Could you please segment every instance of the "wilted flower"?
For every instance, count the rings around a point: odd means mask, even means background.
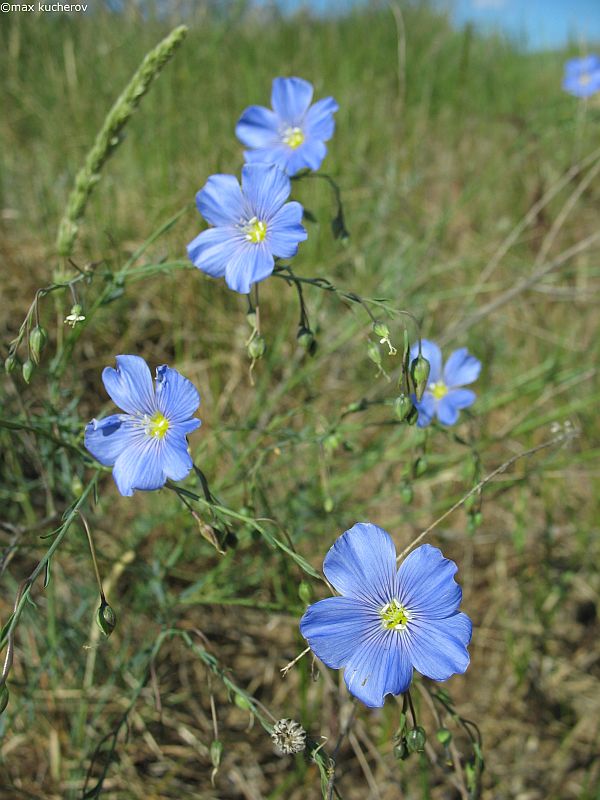
[[[312,105],[313,87],[308,81],[296,77],[286,78],[277,78],[273,80],[271,100],[273,110],[260,106],[251,106],[244,111],[236,127],[236,136],[248,149],[244,154],[247,162],[276,164],[290,175],[294,175],[304,168],[318,170],[327,152],[325,143],[333,136],[335,125],[333,114],[339,109],[338,105],[332,97],[323,98]]]
[[[578,97],[588,97],[600,91],[600,57],[596,55],[590,55],[580,58],[575,58],[568,60],[565,64],[563,82],[563,89],[568,92]]]
[[[328,580],[341,595],[322,600],[309,607],[300,622],[300,629],[316,656],[328,666],[335,669],[344,668],[344,678],[349,691],[369,707],[381,707],[387,694],[396,695],[408,691],[412,678],[413,668],[433,680],[442,681],[457,673],[464,673],[469,664],[468,646],[473,626],[468,616],[458,611],[463,592],[453,578],[458,568],[455,563],[443,557],[441,550],[425,544],[412,551],[397,569],[394,543],[387,532],[370,523],[358,523],[337,539],[325,558],[323,570]]]
[[[113,402],[126,412],[88,423],[85,430],[85,446],[102,465],[113,466],[113,477],[121,495],[130,496],[136,490],[153,490],[162,487],[168,479],[178,481],[186,477],[192,468],[193,464],[188,448],[186,436],[200,426],[200,420],[192,417],[200,402],[199,394],[191,382],[173,369],[165,365],[157,367],[154,386],[150,371],[143,358],[135,355],[120,355],[116,357],[117,369],[106,367],[102,375],[104,385]]]
[[[425,427],[429,425],[436,414],[442,425],[453,425],[458,421],[459,410],[471,406],[476,398],[475,392],[461,387],[476,381],[481,369],[481,362],[469,353],[466,348],[460,348],[452,353],[442,369],[442,355],[438,345],[423,338],[421,342],[421,353],[429,363],[430,369],[426,388],[420,402],[413,395],[413,401],[418,412],[417,427]],[[411,361],[418,357],[418,345],[411,347]]]
[[[296,201],[286,202],[291,190],[289,178],[275,165],[244,165],[241,188],[234,175],[212,175],[196,197],[198,210],[213,227],[200,233],[187,247],[188,255],[195,266],[213,277],[224,277],[228,286],[235,291],[248,294],[252,284],[267,278],[274,269],[274,257],[290,258],[296,254],[299,243],[308,237],[301,223],[304,208]]]
[[[274,724],[271,735],[272,740],[277,750],[283,754],[291,754],[299,752],[305,749],[306,743],[306,733],[302,726],[297,722],[291,719],[280,719]]]

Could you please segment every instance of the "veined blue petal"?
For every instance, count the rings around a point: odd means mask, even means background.
[[[447,426],[453,426],[458,420],[459,414],[459,410],[452,401],[450,394],[448,394],[436,402],[436,414],[441,424]]]
[[[288,147],[282,144],[278,144],[272,147],[263,147],[252,150],[248,150],[244,151],[244,157],[247,164],[273,164],[279,167],[280,169],[288,174],[287,166],[290,156],[293,151]]]
[[[306,115],[304,123],[304,129],[308,137],[323,141],[328,141],[333,135],[335,128],[335,120],[333,114],[339,110],[339,106],[333,97],[328,97],[315,102],[309,109]]]
[[[256,164],[246,164],[242,170],[242,189],[254,216],[260,220],[268,223],[287,199],[291,191],[291,185],[288,176],[280,169],[274,165]]]
[[[313,86],[306,80],[295,77],[288,78],[277,78],[273,80],[271,100],[273,109],[282,122],[295,126],[300,124],[311,102],[313,94]]]
[[[307,232],[301,223],[303,214],[303,209],[300,203],[293,201],[285,204],[272,219],[268,227],[267,240],[272,253],[279,258],[290,258],[296,254],[299,242],[307,240]]]
[[[249,294],[251,285],[264,279],[272,273],[274,266],[274,257],[264,243],[257,244],[248,242],[242,245],[227,265],[225,277],[227,284],[232,290],[245,294]]]
[[[370,707],[383,707],[386,693],[396,695],[407,691],[412,679],[413,666],[403,645],[403,634],[393,631],[387,631],[381,628],[377,633],[362,643],[351,656],[344,669],[344,678],[349,692]]]
[[[481,362],[476,358],[469,354],[467,348],[461,348],[454,351],[447,360],[444,369],[443,379],[445,384],[450,388],[463,386],[474,382],[479,376],[481,369]]]
[[[211,225],[218,226],[237,225],[246,214],[246,207],[240,186],[234,175],[218,174],[210,177],[203,188],[196,194],[196,202],[198,210]]]
[[[185,432],[180,424],[176,424],[170,427],[161,443],[162,447],[161,457],[162,461],[162,469],[165,477],[175,481],[183,480],[189,473],[194,465],[188,449],[188,445]]]
[[[447,396],[454,406],[459,409],[464,409],[469,407],[476,401],[476,394],[471,390],[459,388],[460,389],[452,389],[449,391]]]
[[[415,669],[423,675],[437,681],[443,681],[455,674],[465,672],[470,662],[467,646],[470,642],[472,631],[472,622],[465,613],[458,613],[452,616],[442,619],[418,621],[408,626],[406,639],[406,647]]]
[[[115,404],[129,414],[152,414],[155,409],[155,401],[151,373],[144,359],[135,355],[120,355],[116,357],[117,369],[108,367],[103,370],[102,377],[106,390]]]
[[[582,74],[595,72],[596,70],[600,70],[600,56],[593,54],[586,55],[588,56],[574,58],[567,60],[564,67],[566,75],[573,76],[579,76]]]
[[[435,413],[436,407],[436,401],[434,397],[431,393],[426,391],[420,401],[416,401],[416,397],[412,394],[412,399],[418,414],[417,427],[422,428],[427,427],[431,422]]]
[[[314,170],[319,169],[325,157],[327,150],[326,145],[320,141],[312,139],[307,139],[304,143],[295,150],[291,150],[287,164],[287,171],[289,175],[294,175],[302,169],[307,168]]]
[[[227,262],[232,258],[239,246],[240,237],[236,230],[231,227],[211,228],[200,233],[187,247],[188,256],[194,265],[211,276],[216,278],[224,276]]]
[[[300,631],[317,657],[327,666],[336,669],[344,666],[358,646],[381,627],[381,620],[378,614],[359,600],[342,597],[329,597],[310,606],[300,620]]]
[[[253,148],[268,147],[274,145],[280,141],[279,130],[279,122],[276,114],[271,110],[261,106],[249,106],[242,114],[236,126],[235,132],[237,137],[245,146]]]
[[[155,383],[157,406],[170,423],[184,422],[194,414],[200,404],[200,397],[196,387],[176,370],[165,365],[157,367]]]
[[[131,433],[131,418],[127,415],[116,414],[100,420],[94,419],[85,426],[84,445],[97,461],[106,466],[112,466],[117,458],[129,444]]]
[[[120,493],[125,496],[131,496],[136,489],[143,490],[154,490],[162,487],[167,480],[163,470],[163,441],[157,438],[149,436],[141,429],[138,434],[131,436],[128,447],[117,457],[113,470],[113,477]]]
[[[357,523],[336,540],[324,559],[323,571],[328,580],[340,594],[362,601],[371,606],[382,607],[396,595],[396,553],[394,543],[386,531],[370,523]]]
[[[430,365],[430,372],[428,382],[433,383],[438,382],[441,376],[442,368],[442,356],[440,348],[437,344],[426,339],[421,339],[421,352],[424,358],[426,358]],[[418,343],[415,343],[411,348],[411,362],[417,358],[419,352]]]
[[[399,601],[413,615],[429,619],[448,617],[457,611],[462,597],[462,590],[454,579],[458,568],[454,562],[444,557],[438,548],[425,544],[412,551],[404,560],[398,569],[397,578],[399,590]]]

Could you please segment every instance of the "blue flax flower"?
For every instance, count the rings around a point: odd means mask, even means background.
[[[417,547],[397,568],[395,545],[387,532],[370,523],[358,523],[337,539],[325,558],[323,570],[328,580],[341,595],[322,600],[309,607],[300,622],[300,629],[316,656],[329,667],[336,669],[344,668],[344,678],[349,691],[369,707],[381,707],[387,694],[397,695],[408,691],[414,669],[433,680],[442,681],[457,673],[464,673],[470,661],[467,646],[471,640],[472,626],[469,616],[458,611],[462,595],[461,589],[454,579],[457,565],[444,557],[439,549],[428,545]]]
[[[568,60],[565,64],[563,82],[563,89],[568,92],[578,97],[588,97],[600,91],[600,58],[596,55],[589,55],[582,58],[576,58]]]
[[[460,348],[452,353],[442,369],[442,354],[438,345],[423,338],[421,342],[422,354],[430,363],[430,372],[426,389],[420,403],[413,396],[413,401],[418,412],[417,427],[427,427],[436,415],[442,424],[448,426],[456,424],[459,416],[459,410],[471,406],[476,398],[475,392],[461,387],[473,382],[478,378],[481,368],[481,362],[469,353],[466,348]],[[419,348],[416,344],[411,350],[411,360],[417,358]]]
[[[248,163],[275,163],[290,175],[294,175],[304,168],[318,170],[327,152],[325,143],[333,136],[335,125],[333,114],[339,109],[338,105],[332,97],[321,99],[312,105],[313,87],[308,81],[295,77],[273,79],[271,100],[273,110],[260,106],[251,106],[244,111],[236,127],[236,136],[248,149],[244,154]]]
[[[200,404],[200,396],[192,383],[175,370],[165,365],[157,367],[154,386],[149,368],[143,358],[135,355],[120,355],[116,357],[117,368],[105,367],[102,376],[104,385],[113,402],[125,412],[89,422],[85,430],[85,446],[102,465],[113,466],[113,477],[120,493],[125,496],[131,496],[135,490],[153,490],[162,487],[168,479],[183,480],[194,466],[188,448],[186,436],[200,426],[200,420],[192,416]]]
[[[196,195],[196,203],[199,211],[213,227],[200,233],[187,247],[189,257],[195,266],[213,277],[224,277],[228,286],[235,291],[248,294],[252,284],[267,278],[274,270],[274,257],[291,258],[297,253],[299,243],[308,237],[301,223],[304,208],[296,201],[286,202],[291,192],[290,179],[275,165],[244,165],[241,187],[234,175],[213,175]]]

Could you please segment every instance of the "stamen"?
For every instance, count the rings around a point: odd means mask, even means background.
[[[297,127],[288,127],[283,134],[283,142],[292,149],[296,149],[304,142],[305,138],[304,134],[301,128]]]
[[[383,606],[379,612],[382,620],[383,627],[389,630],[395,630],[400,631],[406,629],[411,616],[410,612],[400,604],[400,603],[395,597],[392,601]]]
[[[265,222],[258,220],[258,217],[252,217],[244,226],[245,235],[247,240],[253,243],[260,243],[265,239],[267,231],[267,226]]]
[[[152,417],[148,419],[146,426],[146,433],[150,436],[161,439],[166,435],[169,427],[169,420],[160,412],[156,412]]]
[[[448,388],[443,381],[439,381],[434,383],[429,386],[429,390],[433,395],[436,400],[442,399],[448,392]]]

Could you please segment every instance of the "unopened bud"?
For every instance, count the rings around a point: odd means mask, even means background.
[[[304,349],[309,352],[315,343],[315,339],[314,335],[311,330],[303,326],[298,329],[297,340],[300,346]]]
[[[13,372],[17,364],[17,360],[15,355],[11,353],[6,359],[4,365],[6,374],[9,374]]]
[[[393,752],[396,759],[404,761],[409,757],[410,753],[407,746],[406,741],[403,737],[393,748]]]
[[[256,330],[257,326],[257,312],[253,309],[246,314],[246,319],[248,324],[252,330]]]
[[[417,458],[414,464],[413,470],[416,477],[419,477],[425,473],[428,467],[428,462],[425,456],[421,456]]]
[[[312,598],[312,589],[309,583],[303,580],[300,584],[298,592],[300,598],[304,603],[309,604]]]
[[[390,333],[389,329],[386,323],[381,321],[375,321],[373,324],[373,332],[379,337],[383,339],[389,339]]]
[[[417,401],[421,401],[428,382],[430,371],[430,364],[424,356],[418,355],[416,359],[412,361],[410,372],[414,390]]]
[[[29,337],[29,343],[31,356],[36,365],[39,363],[40,355],[48,339],[47,333],[42,326],[37,325],[32,331]]]
[[[264,354],[266,350],[266,344],[265,340],[263,336],[258,334],[252,338],[248,345],[248,354],[252,360],[257,360],[261,358]]]
[[[9,700],[9,692],[5,683],[0,688],[0,716],[4,712],[8,704]]]
[[[417,727],[409,731],[406,736],[406,742],[409,752],[423,752],[425,748],[426,738],[426,731],[420,726]]]
[[[28,358],[22,365],[22,375],[25,383],[29,384],[31,380],[35,367],[35,366],[32,360]]]
[[[413,489],[410,483],[406,482],[401,485],[400,494],[402,499],[404,503],[408,505],[412,502],[414,495]]]
[[[327,514],[332,512],[334,507],[334,503],[333,499],[329,496],[327,496],[324,500],[323,506],[324,510]]]
[[[100,629],[105,636],[108,637],[112,634],[116,626],[116,616],[111,606],[104,600],[102,600],[101,604],[96,613],[96,621]]]
[[[221,762],[221,758],[223,750],[223,746],[222,742],[218,740],[214,740],[211,744],[210,750],[211,762],[214,768],[217,769]]]
[[[413,404],[410,398],[406,394],[402,393],[394,400],[394,411],[397,417],[400,421],[404,421],[410,414],[413,408]]]

